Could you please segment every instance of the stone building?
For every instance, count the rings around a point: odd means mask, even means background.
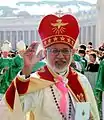
[[[25,45],[30,45],[32,41],[36,40],[40,40],[37,29],[40,21],[43,16],[44,15],[31,15],[27,12],[25,11],[21,11],[23,12],[19,12],[18,15],[10,15],[10,14],[6,16],[1,16],[0,19],[0,45],[1,47],[4,40],[9,40],[12,44],[13,49],[17,48],[16,47],[16,43],[21,40],[22,40],[27,44]],[[98,44],[97,37],[97,32],[96,28],[97,20],[97,11],[96,6],[92,6],[92,8],[88,11],[79,11],[76,13],[73,14],[78,18],[78,19],[80,26],[80,34],[78,40],[79,38],[79,43],[87,44],[90,40],[93,44],[93,48],[94,47],[96,48]]]

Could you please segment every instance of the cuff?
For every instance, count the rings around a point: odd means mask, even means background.
[[[30,75],[26,76],[25,74],[24,76],[21,70],[18,74],[19,77],[23,79],[26,79],[30,77]]]

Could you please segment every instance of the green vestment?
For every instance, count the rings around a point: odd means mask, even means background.
[[[4,94],[9,86],[11,82],[20,70],[22,69],[23,65],[23,60],[18,54],[16,57],[12,58],[0,58],[0,74],[1,72],[0,77],[0,94]],[[4,72],[1,71],[6,67],[8,67],[8,69]]]
[[[98,72],[96,83],[95,90],[94,91],[97,102],[98,106],[98,108],[101,114],[102,106],[101,108],[102,102],[102,93],[104,90],[104,60],[102,61],[101,61]]]

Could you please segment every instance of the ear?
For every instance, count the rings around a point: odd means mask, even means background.
[[[70,50],[72,51],[72,57],[75,53],[75,49]]]

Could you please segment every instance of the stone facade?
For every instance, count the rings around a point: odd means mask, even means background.
[[[13,49],[17,48],[16,47],[16,43],[21,40],[22,40],[27,44],[25,45],[30,45],[32,41],[36,40],[40,40],[37,29],[40,21],[43,16],[38,15],[30,16],[25,16],[21,15],[23,16],[11,17],[1,17],[0,20],[0,46],[1,46],[4,40],[9,40],[12,44]],[[95,8],[91,10],[86,12],[84,11],[79,12],[74,15],[78,18],[80,26],[80,34],[78,40],[79,38],[79,43],[82,43],[87,44],[90,40],[93,44],[93,48],[94,47],[96,48],[98,43],[95,41],[97,41],[96,30],[96,10]]]

